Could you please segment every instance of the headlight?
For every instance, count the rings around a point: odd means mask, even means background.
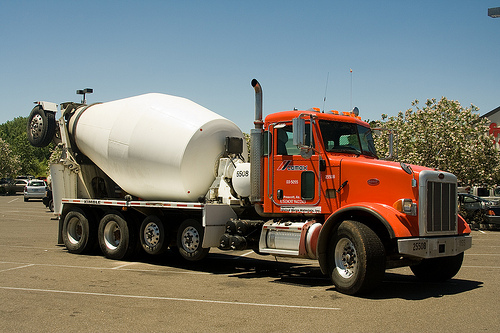
[[[417,214],[417,204],[412,201],[412,199],[400,199],[393,204],[393,207],[400,212],[411,216],[416,216]]]

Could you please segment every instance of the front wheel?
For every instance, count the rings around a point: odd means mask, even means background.
[[[189,219],[182,222],[178,230],[177,237],[177,243],[178,251],[181,257],[186,260],[191,261],[198,261],[204,259],[207,255],[209,251],[209,248],[202,248],[203,238],[203,228],[199,222],[193,219]]]
[[[450,279],[456,275],[460,269],[463,261],[464,254],[463,252],[455,256],[425,259],[424,259],[419,263],[415,265],[410,266],[410,268],[416,277],[423,281],[428,282],[443,282]]]
[[[134,231],[124,218],[117,214],[111,213],[104,216],[99,223],[98,234],[99,244],[103,253],[107,258],[119,260],[129,258],[135,250],[136,244],[134,235]]]
[[[385,268],[386,260],[384,247],[380,239],[372,229],[362,223],[355,221],[344,221],[340,225],[332,237],[329,249],[329,258],[330,276],[337,290],[345,294],[352,295],[366,293],[374,289],[382,280],[385,273]]]

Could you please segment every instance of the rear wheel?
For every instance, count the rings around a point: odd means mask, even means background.
[[[418,264],[410,266],[410,268],[416,277],[423,281],[428,282],[443,282],[450,279],[456,275],[460,269],[463,261],[464,254],[463,252],[455,256],[436,258],[424,259]]]
[[[63,224],[62,233],[63,242],[65,246],[70,253],[75,253],[79,254],[91,251],[94,247],[96,242],[96,234],[95,225],[89,221],[84,212],[77,208],[66,214]]]
[[[189,261],[197,261],[201,260],[205,258],[209,252],[209,248],[202,248],[203,238],[203,228],[199,222],[193,219],[189,219],[182,222],[178,230],[177,237],[177,243],[178,251],[181,257]]]
[[[140,239],[142,247],[146,253],[153,255],[157,255],[163,253],[167,250],[168,246],[168,238],[164,227],[162,222],[158,216],[150,215],[145,218],[141,225],[140,230]]]
[[[28,140],[30,144],[36,147],[44,147],[48,145],[52,140],[55,134],[56,130],[55,112],[45,111],[41,105],[36,105],[32,110],[28,119],[27,128],[27,134]]]
[[[343,293],[352,295],[357,294],[366,293],[372,290],[382,281],[385,271],[385,251],[384,246],[375,232],[365,225],[356,221],[344,221],[340,225],[332,237],[329,249],[329,263],[331,279],[337,290]]]
[[[99,244],[103,253],[107,258],[120,260],[128,258],[134,253],[136,245],[136,239],[134,236],[134,231],[124,218],[117,214],[111,213],[104,216],[99,223],[98,234]]]

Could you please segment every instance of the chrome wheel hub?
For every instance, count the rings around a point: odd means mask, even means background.
[[[190,253],[194,252],[199,248],[200,244],[200,236],[196,228],[192,227],[187,227],[182,233],[182,245],[185,250]]]
[[[340,239],[335,248],[335,255],[334,253],[335,261],[335,267],[341,277],[345,278],[349,278],[353,276],[356,272],[358,263],[356,250],[354,244],[350,240],[345,238]]]
[[[152,222],[151,222],[146,225],[146,226],[144,230],[144,236],[143,234],[144,240],[145,242],[148,247],[154,247],[158,245],[160,241],[160,230],[157,224]]]
[[[32,119],[30,123],[30,128],[31,136],[35,139],[39,138],[42,134],[43,124],[43,119],[40,114],[36,114]]]

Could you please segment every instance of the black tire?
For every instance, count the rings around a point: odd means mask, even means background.
[[[455,256],[425,259],[424,259],[418,264],[410,266],[410,268],[416,277],[423,281],[428,282],[443,282],[452,278],[457,274],[461,267],[463,260],[464,254],[463,252]]]
[[[30,200],[28,198],[24,197],[24,202],[28,202]]]
[[[383,279],[385,272],[386,259],[384,246],[375,232],[367,226],[357,221],[344,221],[339,226],[335,233],[333,234],[329,245],[328,258],[331,279],[338,291],[350,295],[367,293],[373,290]]]
[[[117,214],[111,213],[104,216],[99,223],[98,234],[99,245],[103,254],[108,258],[118,260],[127,259],[135,252],[136,246],[136,239],[133,228],[127,222],[123,217]]]
[[[42,105],[36,105],[32,110],[29,116],[27,126],[27,134],[28,140],[30,144],[36,147],[44,147],[50,144],[55,134],[56,130],[56,126],[55,113],[53,112],[43,110]]]
[[[199,222],[193,219],[188,219],[181,223],[177,233],[177,246],[179,255],[184,259],[190,261],[197,261],[201,260],[205,258],[209,252],[210,248],[202,248],[203,238],[204,233],[203,228]]]
[[[140,240],[142,247],[146,253],[153,255],[158,255],[164,253],[168,248],[169,243],[168,241],[169,239],[162,222],[159,217],[152,215],[146,217],[143,221],[141,225],[139,234]]]
[[[87,218],[83,211],[77,208],[76,208],[66,214],[63,224],[62,233],[63,242],[68,251],[69,252],[79,254],[88,252],[95,248],[96,240],[96,232],[95,223],[91,223]]]

